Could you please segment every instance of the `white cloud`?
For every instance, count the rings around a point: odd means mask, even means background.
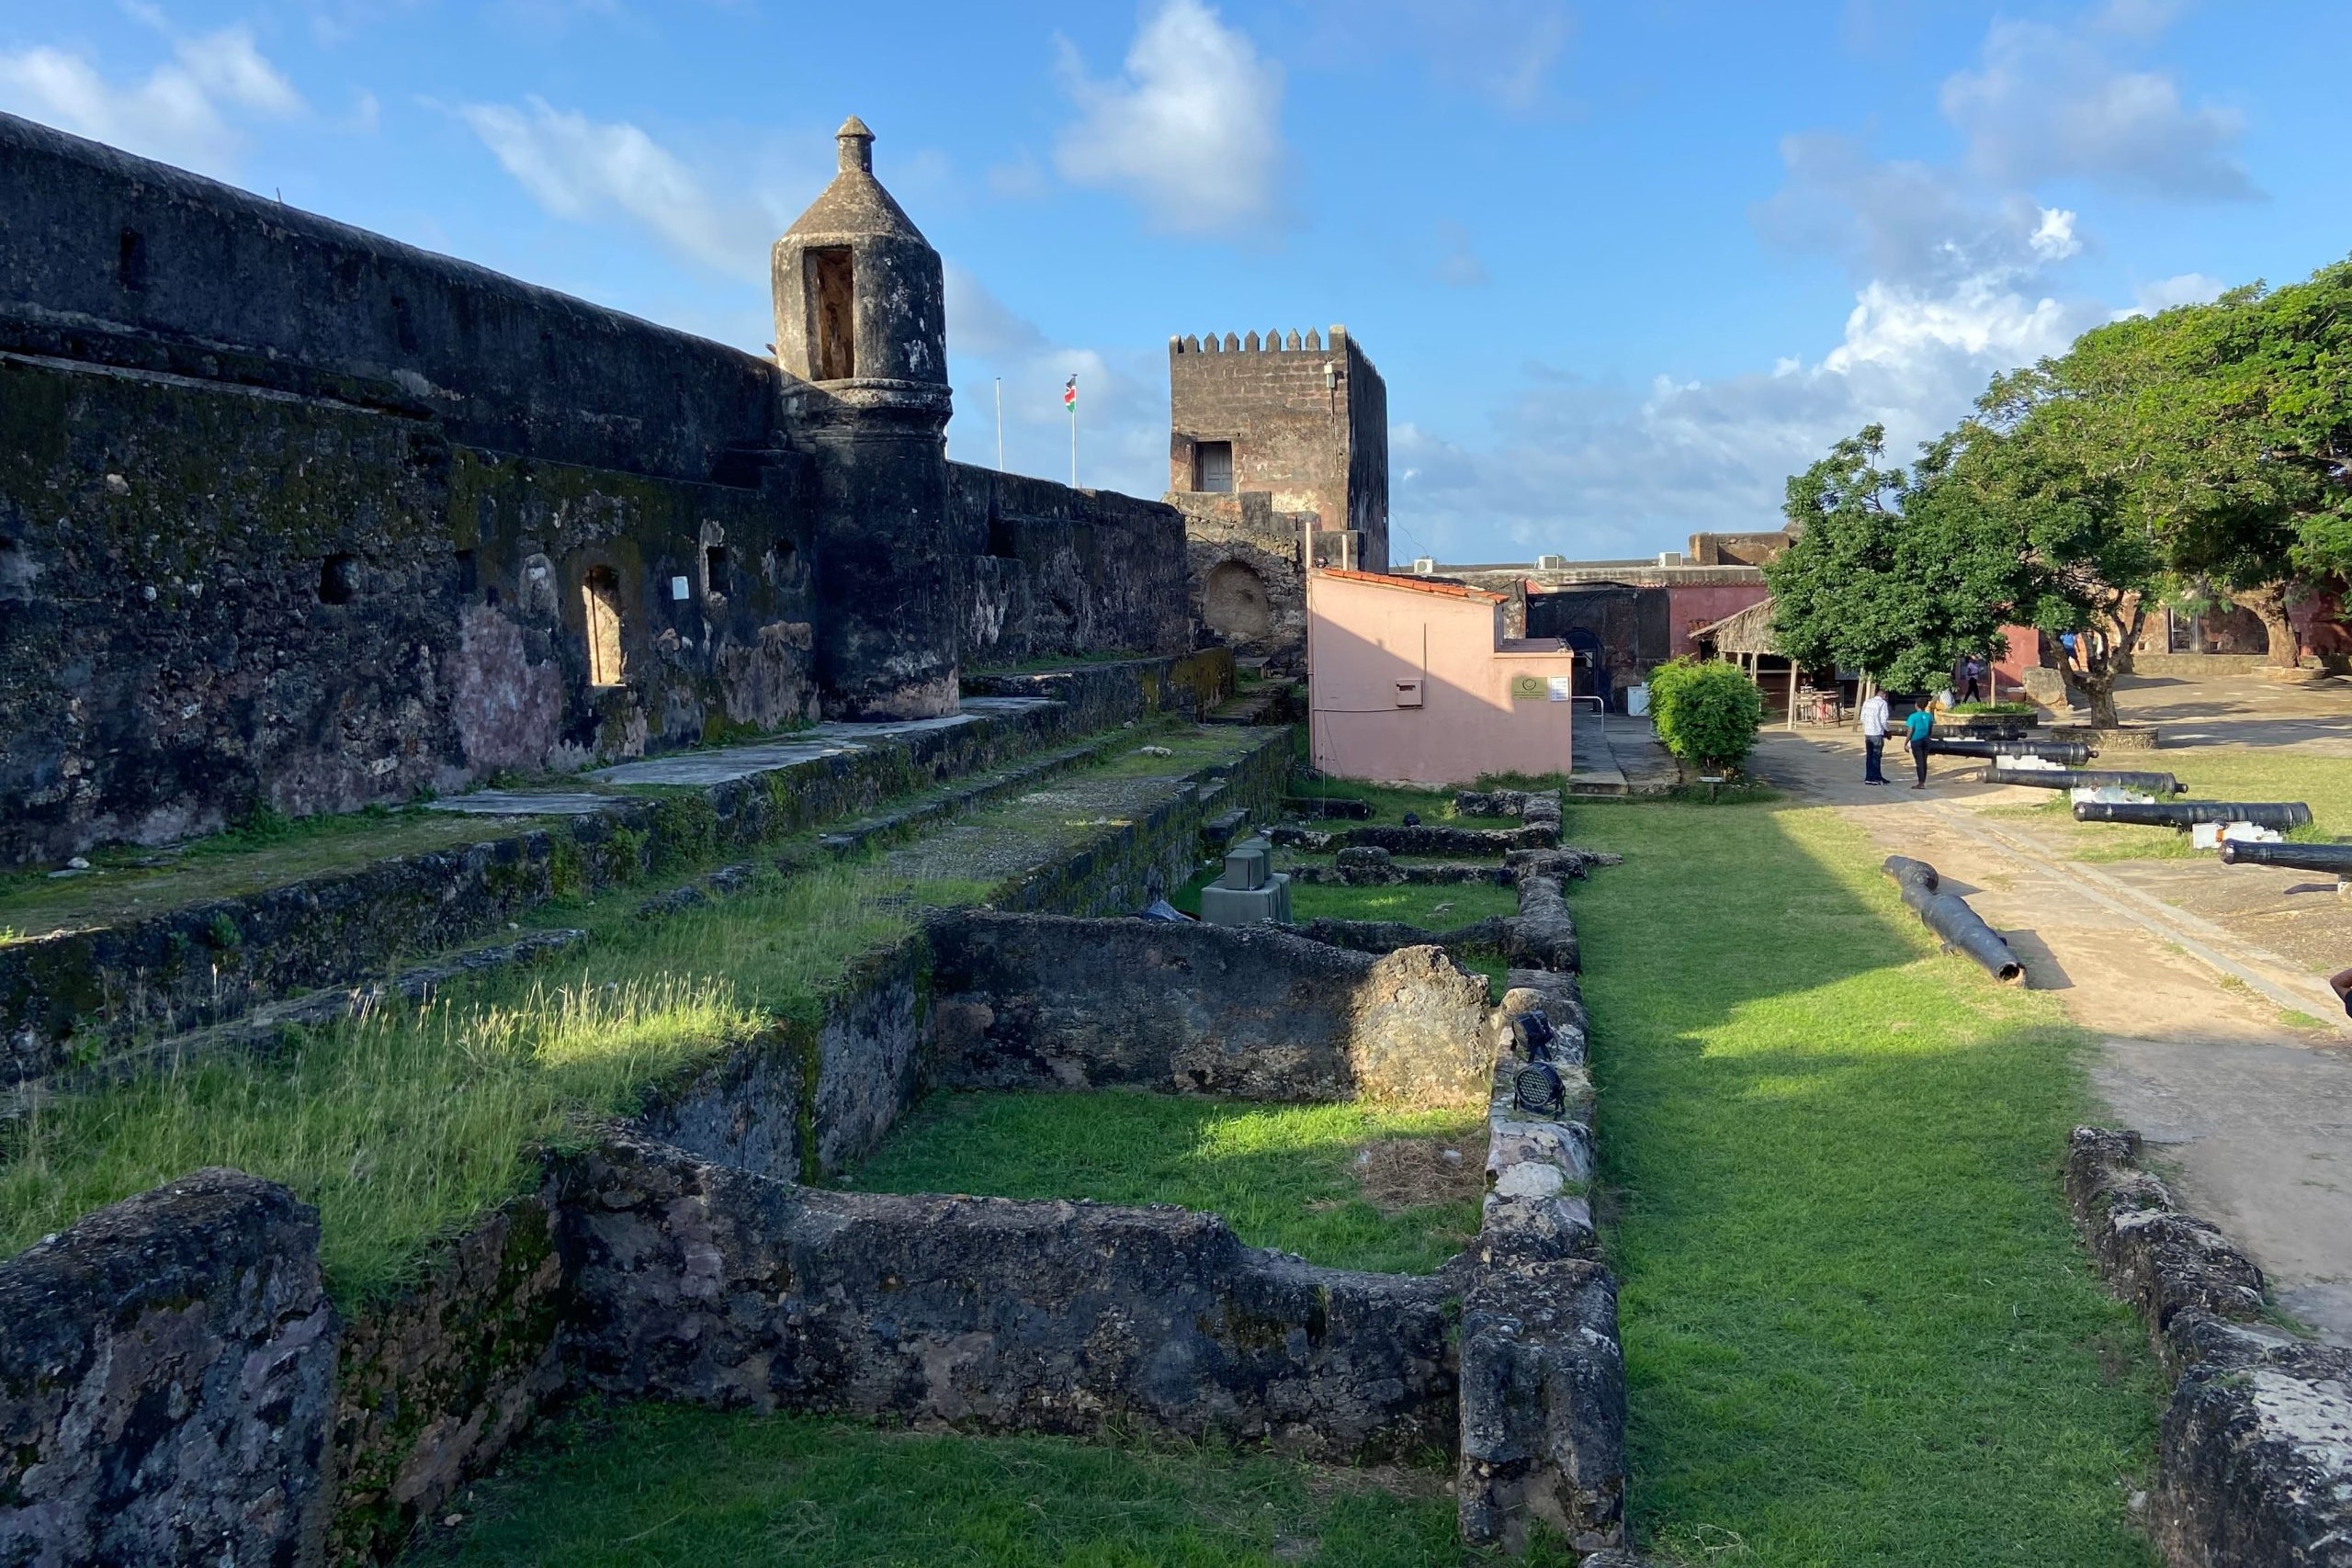
[[[197,37],[173,36],[158,13],[136,12],[172,38],[173,58],[136,83],[110,82],[89,59],[41,45],[0,54],[0,107],[117,147],[209,174],[232,174],[245,145],[237,118],[283,119],[304,113],[305,103],[291,85],[261,53],[250,30],[236,26]]]
[[[1392,471],[1398,475],[1393,509],[1400,531],[1445,559],[1528,558],[1545,550],[1601,558],[1640,556],[1679,546],[1689,532],[1777,526],[1784,481],[1838,439],[1876,420],[1888,425],[1890,452],[1905,454],[1950,425],[1996,371],[2057,351],[2106,312],[1982,280],[1946,291],[1908,290],[1874,283],[1860,291],[1839,342],[1815,360],[1783,355],[1770,370],[1708,379],[1657,378],[1644,389],[1580,381],[1530,386],[1499,421],[1495,442],[1473,450],[1408,424],[1392,430]]]
[[[774,213],[752,202],[725,201],[712,196],[686,164],[633,124],[594,121],[577,112],[563,111],[533,96],[523,107],[486,104],[461,106],[457,111],[503,165],[548,214],[573,221],[593,221],[617,215],[645,229],[679,254],[726,275],[752,281],[766,275],[768,245],[778,227]]]
[[[1198,0],[1166,0],[1143,22],[1126,56],[1122,78],[1103,83],[1091,80],[1074,48],[1063,40],[1060,73],[1065,89],[1080,113],[1057,140],[1054,164],[1074,184],[1122,191],[1140,204],[1159,229],[1183,234],[1233,234],[1274,224],[1282,217],[1278,186],[1286,157],[1280,128],[1283,85],[1280,65],[1261,59],[1250,39]]]
[[[2244,129],[2243,117],[2229,108],[2185,103],[2176,81],[2160,72],[2128,70],[2114,62],[2101,40],[2039,22],[2000,21],[1986,35],[1980,69],[1953,73],[1943,85],[1939,101],[1945,116],[1969,138],[1971,165],[1987,179],[2020,185],[2069,176],[2165,197],[2207,200],[2247,199],[2259,194],[2233,151]],[[2170,8],[2141,3],[2111,6],[2097,21],[2110,35],[2147,37],[2170,19]]]
[[[2142,286],[2136,292],[2132,308],[2116,312],[2117,319],[2132,315],[2151,315],[2182,305],[2210,302],[2230,287],[2221,279],[2202,273],[2190,272]]]

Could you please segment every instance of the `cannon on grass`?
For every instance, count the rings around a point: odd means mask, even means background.
[[[2322,844],[2223,841],[2220,847],[2220,857],[2224,864],[2256,864],[2316,872],[2335,876],[2338,897],[2352,893],[2352,844]]]
[[[2243,823],[2280,832],[2310,824],[2312,816],[2307,805],[2299,802],[2266,803],[2203,801],[2130,803],[2078,801],[2072,811],[2076,821],[2168,827],[2186,831],[2199,824]]]
[[[1996,784],[2009,784],[2057,790],[2089,789],[2114,787],[2166,796],[2185,793],[2186,788],[2173,774],[2164,773],[2063,768],[2039,769],[2005,768],[1996,764],[1984,772],[1983,782]]]
[[[2095,754],[2094,749],[2080,741],[2044,739],[1994,739],[1941,737],[1931,733],[1926,744],[1928,754],[1971,758],[1989,761],[2004,757],[2030,757],[2071,767],[2080,767]]]
[[[1930,863],[1898,855],[1886,858],[1883,868],[1897,885],[1905,902],[1948,947],[1966,954],[2004,985],[2020,985],[2025,977],[2024,966],[2002,937],[1988,926],[1960,896],[1940,890],[1939,874]]]

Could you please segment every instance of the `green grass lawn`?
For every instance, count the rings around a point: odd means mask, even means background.
[[[41,871],[0,874],[0,944],[144,916],[205,900],[242,896],[308,877],[356,869],[386,857],[417,853],[507,837],[543,824],[537,820],[469,816],[404,807],[268,821],[192,841],[166,852],[128,845],[96,849],[86,855],[95,869],[83,875],[53,880]]]
[[[981,1439],[898,1432],[817,1417],[764,1417],[674,1407],[640,1406],[578,1414],[536,1439],[457,1505],[460,1527],[432,1526],[406,1562],[594,1568],[672,1564],[710,1568],[1265,1568],[1301,1563],[1342,1568],[1458,1568],[1465,1562],[1508,1562],[1554,1568],[1566,1559],[1547,1550],[1519,1560],[1464,1551],[1455,1540],[1454,1501],[1441,1492],[1443,1472],[1340,1471],[1254,1453],[1035,1438]]]
[[[2101,1293],[2067,1224],[2056,1179],[2067,1128],[2086,1111],[2085,1038],[2064,1025],[2049,997],[1996,989],[1965,960],[1939,955],[1876,871],[1876,853],[1830,813],[1783,807],[1654,805],[1583,814],[1577,840],[1627,858],[1573,887],[1593,1021],[1604,1216],[1621,1292],[1631,1392],[1632,1509],[1642,1537],[1680,1561],[1727,1564],[2136,1565],[2154,1560],[2126,1521],[2126,1495],[2147,1463],[2161,1393],[2132,1314]]]
[[[1300,921],[1319,918],[1405,922],[1438,932],[1488,918],[1513,915],[1517,912],[1517,888],[1487,884],[1476,884],[1357,887],[1327,884],[1294,885],[1291,894],[1293,915]]]
[[[1330,1267],[1427,1274],[1467,1245],[1476,1233],[1486,1149],[1480,1120],[1456,1111],[1417,1111],[1358,1105],[1265,1105],[1127,1090],[1088,1093],[937,1093],[925,1100],[848,1183],[865,1190],[961,1193],[1023,1199],[1091,1199],[1117,1204],[1171,1203],[1222,1213],[1245,1243],[1293,1252]],[[1360,1179],[1357,1155],[1375,1145],[1374,1161]],[[1432,1157],[1437,1146],[1459,1151],[1458,1167]]]

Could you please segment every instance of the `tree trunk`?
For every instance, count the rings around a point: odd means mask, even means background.
[[[2287,607],[2288,581],[2278,581],[2255,588],[2236,591],[2229,595],[2233,604],[2256,615],[2266,630],[2267,661],[2275,668],[2292,669],[2300,666],[2300,643]]]

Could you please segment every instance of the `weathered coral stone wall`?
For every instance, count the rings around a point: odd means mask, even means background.
[[[949,525],[959,578],[963,648],[967,665],[1011,664],[1046,656],[1115,650],[1164,655],[1189,652],[1195,641],[1186,590],[1184,518],[1169,505],[951,462],[949,473]]]
[[[578,1190],[564,1243],[577,1293],[569,1343],[589,1384],[611,1393],[763,1409],[818,1409],[984,1429],[1087,1432],[1121,1421],[1185,1437],[1262,1440],[1331,1458],[1401,1456],[1450,1444],[1453,1423],[1446,1282],[1323,1269],[1241,1246],[1220,1217],[1181,1210],[823,1192],[710,1164],[664,1145],[616,1139],[575,1164],[564,1179]]]
[[[81,1563],[292,1564],[316,1552],[329,1500],[325,1473],[337,1327],[319,1279],[316,1216],[281,1188],[232,1170],[207,1169],[109,1207],[0,1264],[0,1562],[48,1568]]]
[[[1186,652],[1181,532],[1165,507],[1032,481],[950,479],[938,440],[872,441],[887,419],[843,410],[766,361],[0,114],[0,865],[54,860],[110,839],[151,842],[212,830],[264,807],[297,815],[459,788],[502,769],[560,769],[890,704],[890,667],[921,665],[927,713],[954,709],[957,660],[1114,650]],[[875,580],[927,607],[962,592],[959,615],[873,615]],[[610,654],[592,653],[593,625],[616,620]]]
[[[1270,930],[1128,920],[1093,920],[974,911],[935,923],[933,931],[937,1079],[962,1088],[1143,1086],[1247,1099],[1290,1100],[1374,1099],[1432,1104],[1482,1101],[1492,1060],[1486,1044],[1487,983],[1431,946],[1374,957]]]

